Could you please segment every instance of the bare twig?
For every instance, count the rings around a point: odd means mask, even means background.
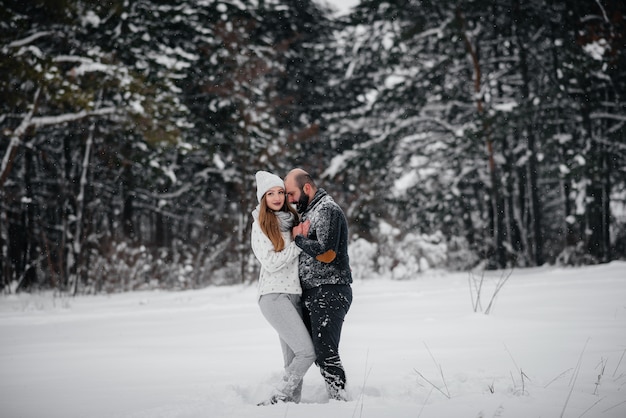
[[[498,282],[495,290],[488,305],[486,311],[485,309],[485,314],[489,314],[495,301],[497,295],[504,285],[508,280],[512,274],[513,273],[513,269],[511,269],[508,273],[508,274],[503,273]]]
[[[506,344],[504,344],[505,350],[511,359],[516,368],[518,372],[521,372],[521,370],[517,364]]]
[[[551,384],[557,380],[564,375],[572,370],[572,368],[571,368],[569,369],[568,369],[557,376],[545,385],[544,388],[546,388]]]
[[[435,389],[439,391],[441,393],[447,398],[450,399],[450,395],[442,391],[443,390],[434,384],[424,376],[423,375],[422,373],[415,369],[413,370],[424,380],[428,383]]]
[[[364,376],[363,384],[361,389],[361,393],[360,393],[356,403],[355,406],[352,417],[354,418],[356,414],[357,409],[360,403],[360,416],[362,416],[363,408],[364,404],[363,401],[365,386],[371,372],[371,366]],[[366,370],[367,370],[369,355],[369,349],[368,349],[366,357],[366,361],[365,366]]]
[[[526,374],[520,369],[520,373],[522,382],[522,389],[521,394],[523,395],[527,394],[527,391],[525,389],[525,380],[530,380]]]
[[[621,405],[626,403],[626,401],[622,401],[617,404],[602,411],[602,413],[605,413]]]
[[[482,290],[482,286],[484,282],[484,270],[477,286],[476,279],[471,271],[468,277],[470,289],[470,294],[472,302],[473,311],[477,313],[479,306],[482,311],[481,299],[480,301]],[[476,294],[476,299],[474,302],[474,291]]]
[[[505,349],[512,361],[520,376],[521,380],[521,386],[522,384],[521,393],[522,395],[527,394],[526,390],[525,389],[525,380],[530,380],[529,378],[517,364],[506,344],[504,344]],[[513,373],[511,373],[511,375],[513,382],[514,386],[516,386],[515,381],[513,377]]]
[[[582,417],[590,410],[605,398],[603,397],[598,400],[583,412],[578,418],[580,418]]]
[[[567,397],[561,413],[560,418],[562,418],[572,394],[580,369],[581,364],[582,362],[582,358],[586,349],[588,343],[590,339],[588,338],[579,357],[578,362],[575,368],[574,374],[570,380],[570,390]]]
[[[481,300],[482,296],[483,286],[485,279],[484,271],[483,271],[479,281],[475,278],[472,272],[469,273],[468,279],[471,301],[474,312],[478,312],[479,309],[488,315],[494,306],[497,295],[513,273],[513,268],[507,273],[503,272],[501,276],[496,283],[496,287],[493,293],[486,309],[483,309]]]
[[[601,358],[600,362],[596,368],[600,365],[600,372],[599,372],[597,380],[595,384],[594,395],[598,395],[599,385],[600,387],[602,377],[603,377],[608,359]]]
[[[621,357],[612,375],[612,377],[615,377],[616,374],[622,361],[623,360],[626,353],[626,348],[622,353]]]
[[[433,390],[434,390],[432,387],[418,414],[417,418],[421,418],[420,417],[431,395]]]
[[[425,346],[435,365],[438,367],[442,381],[444,385],[449,399],[450,395],[448,387],[445,378],[443,374],[442,368],[440,364],[438,364],[429,348],[425,342],[424,341],[424,346]]]

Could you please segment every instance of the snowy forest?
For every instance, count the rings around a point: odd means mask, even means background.
[[[297,166],[309,171],[343,208],[349,221],[353,273],[355,277],[388,274],[397,279],[414,277],[426,268],[452,270],[518,268],[548,264],[573,265],[604,263],[626,257],[626,4],[621,0],[362,0],[348,15],[335,15],[331,2],[296,0],[0,0],[0,279],[4,293],[49,289],[70,294],[150,289],[183,289],[255,281],[258,269],[249,244],[252,211],[256,205],[254,172],[263,169],[282,176]]]

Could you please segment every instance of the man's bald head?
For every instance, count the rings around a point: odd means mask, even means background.
[[[306,209],[310,201],[314,197],[317,190],[317,187],[311,175],[301,168],[295,168],[290,171],[284,179],[285,189],[289,203],[297,205],[297,209],[299,213],[303,213]]]
[[[297,186],[301,189],[307,184],[310,184],[313,188],[317,189],[315,182],[310,174],[304,170],[300,168],[293,168],[287,175],[284,180],[285,182],[294,180]]]

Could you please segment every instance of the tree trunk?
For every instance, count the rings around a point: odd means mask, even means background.
[[[603,201],[602,210],[602,232],[604,252],[603,262],[608,262],[612,260],[612,252],[610,236],[611,212],[610,206],[611,200],[611,161],[608,153],[603,148],[602,157],[602,203]]]
[[[4,204],[6,202],[3,188],[0,186],[0,284],[4,292],[8,289],[9,281],[8,261],[8,232],[6,226],[7,221],[6,216],[6,210]]]
[[[588,253],[598,261],[607,261],[608,249],[606,245],[608,241],[609,214],[608,207],[609,184],[605,178],[607,172],[604,147],[596,142],[593,138],[594,134],[591,116],[591,105],[588,100],[582,100],[581,115],[584,130],[587,158],[585,174],[588,180],[586,189],[585,232],[586,249]],[[589,92],[591,87],[588,79],[582,75],[581,84],[584,92]]]
[[[92,147],[93,143],[95,127],[95,122],[92,122],[90,126],[85,147],[82,164],[78,195],[76,199],[76,214],[74,238],[72,249],[74,253],[74,261],[76,266],[75,275],[71,292],[73,296],[77,294],[79,281],[81,280],[83,263],[82,257],[83,253],[83,218],[85,203],[85,196],[87,185],[87,175],[89,167]]]
[[[524,103],[523,107],[525,118],[522,133],[525,133],[528,153],[528,161],[526,167],[527,173],[529,200],[530,230],[531,236],[529,242],[531,245],[531,260],[534,265],[542,265],[544,262],[543,249],[543,236],[541,228],[542,218],[538,186],[538,171],[536,144],[536,134],[533,119],[534,117],[530,100],[530,78],[527,57],[527,37],[523,30],[523,25],[516,25],[515,30],[519,53],[519,62],[522,79],[521,91],[522,99]],[[512,12],[515,16],[519,16],[523,15],[519,0],[513,0]]]
[[[515,253],[517,259],[524,251],[524,244],[522,238],[517,216],[516,215],[516,204],[517,200],[515,198],[516,193],[515,186],[515,165],[513,161],[513,156],[507,153],[505,163],[503,168],[506,173],[504,181],[504,188],[506,192],[505,198],[506,216],[506,236],[512,249]],[[503,141],[503,150],[509,150],[510,148],[504,136]]]
[[[134,211],[133,204],[134,196],[133,191],[135,186],[132,173],[132,169],[130,165],[125,165],[123,169],[122,177],[123,179],[121,187],[123,205],[122,212],[122,218],[121,222],[123,231],[124,238],[132,242],[134,242],[136,238],[136,234],[134,218]]]
[[[464,18],[459,6],[457,7],[456,14],[460,27],[460,31],[464,44],[473,64],[474,76],[474,90],[478,115],[482,122],[482,130],[485,140],[487,153],[489,174],[491,183],[489,187],[491,206],[489,213],[490,219],[490,234],[493,240],[493,247],[496,264],[498,268],[502,268],[506,266],[506,252],[504,246],[504,201],[501,189],[501,184],[498,171],[496,165],[492,138],[491,127],[487,120],[484,110],[483,101],[481,91],[481,68],[478,53],[472,44],[465,30]]]
[[[166,238],[165,229],[164,221],[165,223],[164,217],[161,211],[156,210],[154,216],[154,242],[157,248],[161,248],[165,247]]]

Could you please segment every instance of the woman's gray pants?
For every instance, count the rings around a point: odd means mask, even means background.
[[[258,302],[262,313],[269,323],[278,333],[283,354],[285,371],[283,382],[278,390],[288,401],[299,402],[301,397],[302,379],[315,360],[315,353],[310,335],[302,319],[301,299],[300,295],[281,293],[262,295]]]

